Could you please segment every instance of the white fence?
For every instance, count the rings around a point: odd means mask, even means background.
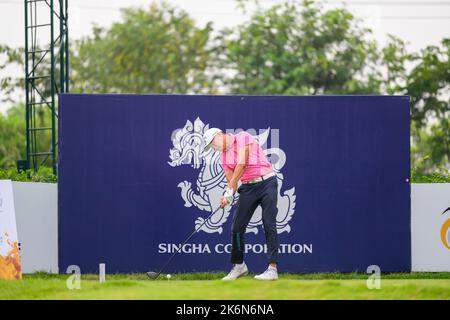
[[[18,239],[21,246],[21,250],[22,272],[27,273],[42,271],[56,273],[58,272],[58,229],[57,225],[58,221],[57,208],[57,184],[45,183],[13,182],[13,189],[18,235]]]
[[[411,192],[411,208],[412,212],[411,217],[412,247],[412,271],[450,271],[450,210],[445,212],[450,206],[450,184],[413,184]]]
[[[57,184],[13,182],[13,188],[19,241],[21,245],[22,268],[24,273],[42,271],[58,273],[58,226],[57,203]],[[450,228],[444,228],[450,223],[450,210],[444,213],[446,209],[450,207],[450,184],[412,184],[411,197],[412,271],[450,271]]]

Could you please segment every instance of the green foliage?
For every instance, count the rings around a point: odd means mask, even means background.
[[[428,127],[418,129],[413,125],[413,135],[412,133],[413,142],[411,149],[411,159],[413,166],[415,166],[420,173],[425,174],[438,170],[441,167],[449,167],[450,163],[450,131],[449,129],[450,119],[441,119],[440,123],[434,124]],[[425,159],[428,161],[421,161],[421,159]]]
[[[49,167],[41,166],[37,172],[33,172],[32,170],[21,171],[19,172],[16,167],[12,167],[5,169],[0,169],[0,180],[4,179],[9,180],[27,182],[47,182],[49,183],[53,182],[57,182],[57,179],[53,172],[52,168]]]
[[[25,115],[25,109],[24,105],[19,104],[9,108],[6,116],[0,115],[0,179],[10,179],[16,181],[51,182],[56,182],[56,177],[53,173],[51,161],[47,161],[45,166],[41,166],[37,173],[30,170],[18,172],[16,166],[17,159],[26,159]],[[37,108],[37,126],[50,126],[50,114],[46,112],[41,108]],[[44,131],[40,133],[39,146],[40,150],[49,145],[51,140],[51,133]]]
[[[431,158],[429,156],[425,156],[425,157],[418,159],[415,163],[411,170],[411,183],[450,183],[450,171],[444,167],[439,167],[433,172],[427,173],[423,173],[423,167],[425,162]]]
[[[94,35],[78,42],[73,49],[71,60],[73,91],[88,93],[198,93],[212,91],[212,86],[206,74],[210,55],[210,51],[207,46],[212,28],[210,24],[203,28],[197,28],[192,20],[186,12],[163,2],[159,4],[151,4],[148,10],[133,8],[122,10],[122,21],[114,23],[109,29],[99,28],[94,28]]]
[[[391,35],[389,44],[384,48],[380,65],[385,67],[387,76],[383,83],[384,91],[390,94],[403,94],[411,96],[411,136],[412,140],[411,159],[413,164],[419,159],[429,155],[429,160],[417,169],[425,174],[434,170],[441,166],[449,167],[450,161],[450,102],[448,94],[450,90],[450,39],[442,39],[440,46],[428,46],[417,53],[407,53],[405,41]],[[407,64],[411,70],[407,73]]]
[[[442,167],[437,171],[429,174],[419,174],[415,171],[412,171],[412,175],[411,182],[414,183],[450,183],[450,171]]]
[[[26,159],[26,139],[25,132],[26,128],[25,119],[25,106],[22,104],[18,104],[8,109],[6,116],[0,115],[0,168],[6,168],[11,166],[15,166],[17,160],[22,159]],[[47,106],[42,106],[40,107],[35,107],[36,121],[35,125],[38,127],[49,127],[51,124],[51,115]],[[37,139],[37,150],[42,151],[48,151],[51,145],[51,131],[47,130],[35,132]],[[52,162],[49,158],[44,165],[52,167]]]
[[[233,93],[256,94],[285,94],[289,95],[306,94],[339,94],[378,93],[380,84],[370,71],[377,56],[376,42],[365,39],[371,30],[360,27],[350,12],[344,9],[323,10],[319,4],[312,1],[303,1],[303,5],[291,2],[265,9],[259,8],[250,20],[236,27],[224,30],[218,38],[216,50],[219,68],[228,71],[222,76],[224,85]]]
[[[417,179],[443,180],[436,177],[430,178],[433,172],[441,172],[450,168],[450,38],[443,39],[439,46],[429,46],[418,52],[412,53],[407,50],[407,42],[390,34],[388,44],[381,48],[370,37],[373,33],[345,8],[324,9],[320,1],[292,1],[262,9],[257,0],[253,0],[258,9],[245,23],[223,30],[213,30],[211,23],[200,29],[186,12],[164,2],[153,4],[146,9],[132,8],[123,11],[122,20],[107,28],[93,28],[93,35],[76,42],[71,48],[71,91],[90,93],[217,93],[219,88],[225,93],[248,94],[282,94],[293,95],[316,94],[402,94],[411,96],[411,161]],[[10,110],[6,116],[0,116],[0,167],[12,166],[16,160],[25,158],[25,126],[24,107],[19,105]],[[0,45],[0,72],[9,66],[22,67],[23,49],[14,49]],[[4,78],[0,80],[1,95],[10,101],[15,90],[23,90],[23,78]],[[46,126],[50,123],[50,115],[45,108],[36,108],[39,125]],[[40,132],[38,150],[48,150],[51,139],[49,132]],[[35,84],[46,97],[50,88],[37,81]],[[236,0],[238,7],[246,13],[248,0]],[[42,74],[47,74],[49,64],[45,62]],[[211,37],[214,31],[218,32],[215,38]],[[427,156],[427,161],[419,161]]]
[[[406,85],[407,93],[411,95],[411,112],[412,120],[419,126],[423,126],[432,118],[439,121],[443,120],[447,120],[447,124],[442,127],[446,130],[447,140],[447,145],[450,136],[450,132],[448,124],[450,117],[450,101],[448,95],[450,88],[450,38],[442,40],[441,46],[428,46],[419,53],[415,59],[418,63],[408,75],[406,79]]]
[[[9,109],[6,116],[3,116],[0,112],[0,168],[14,165],[17,159],[22,159],[26,158],[26,149],[25,126],[24,105],[17,105]]]
[[[412,133],[413,143],[412,153],[417,157],[430,156],[430,165],[427,170],[433,170],[440,166],[450,167],[450,102],[449,98],[450,86],[450,39],[444,39],[441,43],[441,47],[433,46],[429,46],[422,50],[418,58],[419,62],[408,75],[406,79],[406,89],[408,94],[411,95],[411,117],[413,125]]]
[[[5,45],[0,45],[0,72],[4,71],[7,68],[15,68],[23,66],[23,56],[24,52],[23,48],[15,49]],[[0,79],[0,90],[2,94],[1,98],[3,102],[10,102],[12,101],[11,97],[17,89],[24,87],[23,77],[2,76]]]

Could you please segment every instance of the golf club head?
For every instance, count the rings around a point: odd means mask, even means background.
[[[160,273],[156,272],[154,272],[150,271],[146,273],[149,278],[153,280],[155,280],[159,277]]]

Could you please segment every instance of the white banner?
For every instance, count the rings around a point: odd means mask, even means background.
[[[21,279],[22,276],[18,240],[13,194],[12,183],[10,180],[0,180],[0,279],[12,280],[13,279]]]
[[[442,271],[450,271],[450,184],[412,184],[411,193],[411,217],[412,251],[412,271],[431,271],[435,272]]]

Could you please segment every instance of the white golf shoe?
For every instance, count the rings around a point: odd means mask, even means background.
[[[233,268],[232,269],[229,273],[228,275],[221,279],[226,281],[229,280],[235,280],[240,277],[247,274],[248,273],[248,269],[245,263],[244,261],[242,264],[234,264]]]
[[[261,274],[255,276],[255,279],[260,280],[264,280],[268,281],[273,280],[277,280],[278,278],[277,268],[270,266],[269,265],[268,269]]]

